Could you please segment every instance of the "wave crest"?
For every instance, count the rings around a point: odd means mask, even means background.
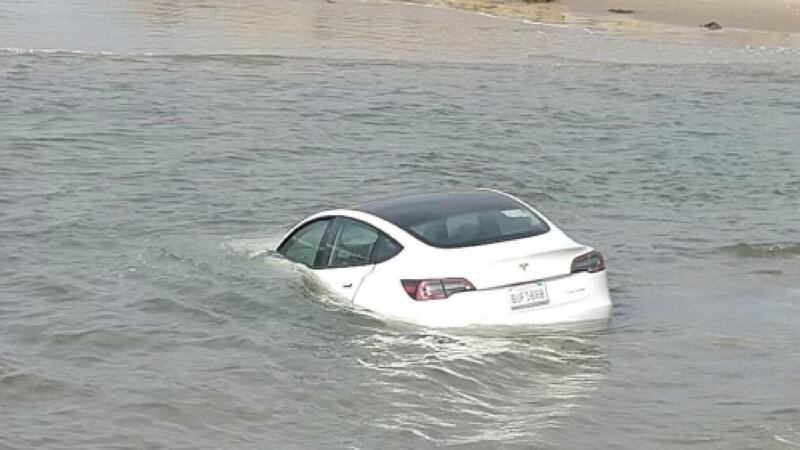
[[[742,243],[738,244],[722,247],[722,251],[738,257],[761,258],[781,258],[795,256],[800,256],[800,243],[772,243],[768,244]]]

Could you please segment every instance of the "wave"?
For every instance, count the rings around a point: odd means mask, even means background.
[[[184,58],[188,59],[199,58],[220,58],[220,59],[241,57],[248,58],[263,58],[278,59],[291,58],[295,59],[301,57],[293,55],[284,55],[275,53],[263,52],[198,52],[194,53],[186,52],[174,52],[166,51],[162,52],[152,51],[131,51],[123,52],[119,51],[89,50],[61,48],[33,48],[11,47],[0,47],[0,55],[42,55],[65,56],[86,56],[109,57],[144,57],[167,58]]]
[[[609,373],[610,366],[602,345],[595,338],[566,333],[536,336],[476,337],[421,330],[417,332],[384,330],[373,334],[363,334],[354,338],[353,345],[365,351],[357,360],[362,367],[372,372],[370,384],[384,398],[393,399],[373,419],[374,426],[393,432],[411,433],[431,443],[487,447],[495,447],[498,440],[528,445],[541,439],[542,430],[552,427],[560,427],[569,422],[573,408],[591,397]],[[448,431],[444,432],[437,424],[447,424]]]
[[[104,51],[89,51],[73,49],[55,48],[31,48],[9,47],[0,48],[0,54],[41,54],[68,55],[85,55],[108,56],[122,55],[118,52]]]
[[[738,244],[721,247],[721,251],[738,257],[749,258],[782,258],[794,256],[800,256],[800,243],[765,243],[761,244],[747,243],[738,243]]]

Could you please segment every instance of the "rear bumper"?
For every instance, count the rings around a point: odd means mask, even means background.
[[[549,300],[547,304],[512,311],[508,287],[486,289],[456,294],[445,300],[422,302],[416,302],[408,312],[412,316],[400,318],[433,327],[460,327],[474,325],[546,325],[575,322],[605,320],[610,316],[612,305],[608,288],[606,271],[595,273],[580,273],[543,281],[547,289]]]

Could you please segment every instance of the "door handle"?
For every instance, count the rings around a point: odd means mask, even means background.
[[[346,285],[345,283],[342,287],[346,288],[350,288],[354,285],[352,283],[348,283]]]

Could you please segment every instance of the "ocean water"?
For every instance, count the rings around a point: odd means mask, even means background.
[[[698,30],[667,36],[627,36],[584,27],[537,24],[427,7],[375,2],[289,0],[227,2],[127,0],[58,2],[0,1],[0,337],[0,448],[474,448],[800,448],[800,86],[800,50],[790,46],[753,46]],[[604,327],[438,330],[385,321],[333,297],[307,273],[263,254],[292,223],[323,208],[351,205],[392,194],[480,187],[504,189],[533,203],[575,238],[606,253],[614,305],[612,321]]]

